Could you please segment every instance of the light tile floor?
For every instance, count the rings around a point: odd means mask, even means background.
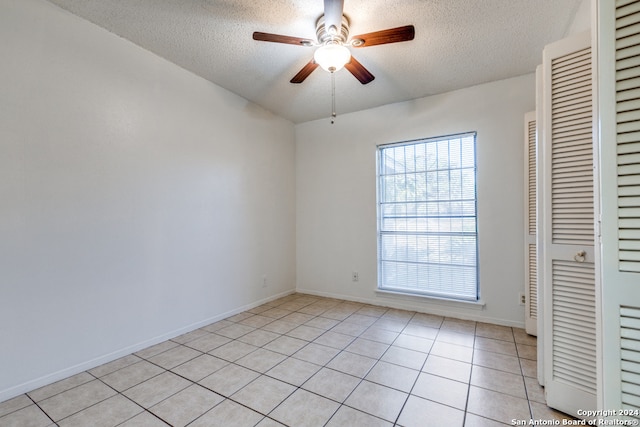
[[[512,425],[512,420],[563,419],[564,415],[545,406],[543,390],[536,381],[536,339],[519,329],[300,294],[293,294],[4,402],[0,403],[0,427],[140,426],[301,426],[489,426]]]

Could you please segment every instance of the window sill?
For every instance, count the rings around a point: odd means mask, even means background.
[[[386,297],[389,297],[396,300],[407,301],[416,301],[417,298],[431,303],[451,307],[457,307],[478,310],[483,310],[485,307],[485,303],[481,300],[475,301],[453,300],[455,299],[442,298],[421,294],[395,291],[382,289],[377,289],[376,294]]]

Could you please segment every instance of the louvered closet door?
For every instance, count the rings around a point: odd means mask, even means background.
[[[597,388],[596,355],[596,310],[594,248],[594,192],[593,188],[592,85],[590,35],[586,33],[548,45],[543,54],[545,89],[543,164],[544,182],[542,190],[543,216],[542,220],[544,248],[544,289],[545,317],[544,321],[545,389],[548,405],[564,412],[576,415],[578,410],[595,409]]]
[[[525,160],[524,168],[525,172],[525,207],[524,211],[525,233],[525,329],[528,334],[537,335],[537,308],[538,304],[537,285],[537,275],[538,277],[536,242],[537,217],[536,208],[536,187],[537,183],[536,176],[536,111],[525,114],[524,154]]]
[[[544,184],[544,173],[541,167],[544,163],[543,159],[544,151],[542,148],[545,135],[544,130],[544,113],[545,109],[544,98],[544,78],[543,67],[542,64],[536,67],[536,115],[537,137],[537,152],[536,163],[537,171],[536,175],[537,205],[536,213],[537,219],[537,237],[536,241],[537,257],[536,261],[537,271],[537,294],[538,298],[537,315],[537,378],[540,385],[544,386],[545,367],[544,364],[544,325],[543,323],[545,314],[544,297],[544,242],[541,224],[541,219],[544,215],[544,204],[541,198],[541,190]]]
[[[599,76],[598,81],[598,108],[601,127],[600,142],[600,169],[602,226],[601,231],[602,239],[603,355],[603,408],[628,409],[640,414],[640,1],[608,1],[598,2],[598,47]]]

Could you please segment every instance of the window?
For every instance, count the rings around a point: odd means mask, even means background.
[[[378,288],[383,290],[426,295],[442,298],[477,301],[478,297],[476,188],[475,133],[463,134],[378,146],[379,169],[378,174]]]

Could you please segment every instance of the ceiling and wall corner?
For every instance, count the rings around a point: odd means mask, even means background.
[[[336,73],[337,113],[341,114],[432,95],[534,72],[544,46],[566,34],[578,9],[585,0],[441,0],[390,2],[382,0],[345,0],[345,15],[351,20],[351,34],[355,35],[410,24],[416,27],[416,36],[413,41],[359,49],[351,48],[353,55],[377,77],[373,82],[364,86],[345,70]],[[265,2],[250,0],[139,0],[130,3],[117,0],[48,0],[53,3],[122,37],[295,123],[327,117],[331,114],[330,75],[318,68],[303,84],[295,85],[288,82],[313,56],[313,48],[254,41],[251,33],[258,31],[315,39],[315,23],[323,12],[323,0],[280,0]]]

